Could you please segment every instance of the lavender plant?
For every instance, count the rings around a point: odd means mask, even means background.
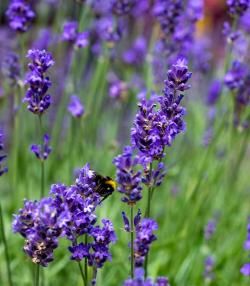
[[[86,285],[143,285],[162,286],[175,285],[248,285],[250,268],[247,258],[248,236],[244,244],[246,252],[242,253],[242,243],[246,232],[244,222],[249,210],[248,158],[249,126],[249,0],[212,1],[190,0],[185,1],[115,0],[60,1],[2,0],[0,6],[0,52],[0,129],[5,131],[4,138],[0,133],[0,220],[0,285],[49,285],[73,284]],[[207,219],[215,209],[220,209],[220,221],[216,218]],[[12,230],[20,236],[11,233],[11,216],[14,211]],[[27,50],[28,70],[26,75],[25,55]],[[21,104],[22,98],[30,112],[25,111],[25,105]],[[38,159],[41,166],[41,174],[37,166]],[[191,89],[192,96],[186,96]],[[84,162],[91,162],[82,168]]]

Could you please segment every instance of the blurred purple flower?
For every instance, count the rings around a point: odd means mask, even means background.
[[[111,45],[112,45],[120,40],[122,36],[122,30],[123,32],[122,25],[120,22],[116,23],[113,21],[111,17],[103,17],[96,21],[96,29],[97,33],[102,40],[105,41]]]
[[[6,15],[8,19],[10,28],[19,32],[26,32],[30,26],[31,22],[35,19],[35,14],[33,10],[32,12],[31,6],[26,2],[28,1],[20,0],[12,0],[6,12]]]
[[[239,89],[244,83],[244,82],[246,75],[247,70],[245,65],[242,63],[238,61],[234,61],[231,68],[226,74],[224,78],[224,81],[227,87],[231,90]]]
[[[204,231],[204,235],[206,240],[210,240],[211,238],[214,234],[216,230],[216,223],[215,219],[210,219],[212,220],[209,220],[205,227]]]
[[[147,43],[145,38],[141,36],[137,38],[136,39],[132,45],[132,47],[127,50],[123,53],[123,59],[127,64],[136,65],[140,65],[144,62],[147,50]]]
[[[144,279],[144,272],[143,268],[136,268],[135,271],[135,277],[136,278],[132,279],[131,278],[125,281],[123,285],[126,286],[170,286],[169,281],[167,277],[160,277],[156,278],[156,282],[154,283],[151,278]]]
[[[75,44],[77,46],[75,47],[82,48],[83,48],[89,45],[89,32],[85,31],[87,32],[84,32],[78,33]]]
[[[30,150],[35,154],[38,159],[43,161],[47,159],[50,154],[52,150],[51,146],[49,146],[50,138],[51,137],[47,134],[45,134],[43,138],[43,145],[37,145],[35,144],[31,145]]]
[[[247,10],[250,6],[250,1],[248,0],[227,0],[227,3],[229,10],[230,13],[235,16],[242,16]]]
[[[175,30],[180,16],[183,12],[183,1],[179,0],[175,1],[171,0],[157,0],[154,7],[154,14],[159,22],[161,26],[163,32],[167,35],[174,33]]]
[[[68,110],[73,117],[78,117],[78,118],[83,116],[84,112],[85,112],[84,107],[81,102],[79,97],[75,95],[73,95],[70,97],[70,101],[68,105]]]
[[[215,262],[213,257],[211,256],[207,256],[204,262],[205,271],[204,272],[204,278],[209,281],[211,281],[215,279],[213,271]]]
[[[209,106],[215,105],[219,98],[221,94],[222,90],[222,82],[220,80],[216,79],[214,80],[213,80],[209,87],[209,88],[206,101]]]
[[[250,276],[250,263],[247,263],[245,264],[241,267],[240,272],[245,276]]]
[[[113,99],[119,100],[123,100],[126,99],[128,92],[128,84],[125,82],[119,79],[116,75],[112,74],[110,74],[108,79],[109,83],[109,96]]]
[[[20,78],[20,66],[18,54],[11,52],[7,54],[3,61],[2,65],[2,69],[3,73],[10,81],[11,85],[13,85],[17,84],[17,83]]]
[[[138,0],[113,0],[112,3],[112,11],[117,15],[125,15],[129,13],[130,12],[137,1]]]
[[[250,218],[248,219],[247,232],[247,238],[244,244],[244,249],[246,250],[250,250]]]
[[[77,38],[78,31],[77,33],[78,27],[78,23],[74,21],[69,21],[65,23],[64,22],[62,37],[63,41],[74,42]]]

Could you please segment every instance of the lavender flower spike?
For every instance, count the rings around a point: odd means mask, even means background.
[[[136,238],[134,242],[135,259],[135,263],[136,267],[139,267],[143,266],[144,261],[147,254],[150,246],[153,241],[157,239],[153,232],[158,229],[158,226],[156,222],[152,219],[144,218],[146,219],[142,219],[140,223],[136,226]]]
[[[116,174],[118,186],[118,191],[123,194],[122,201],[130,204],[134,204],[142,198],[141,192],[142,190],[141,182],[142,180],[140,171],[136,171],[136,167],[139,163],[139,156],[133,156],[133,148],[127,145],[124,149],[122,154],[117,156],[113,162],[117,169]]]
[[[50,198],[45,198],[40,201],[24,201],[24,208],[19,211],[18,215],[14,215],[13,226],[13,231],[19,233],[26,239],[24,247],[24,251],[27,255],[31,257],[33,263],[35,263],[45,267],[54,259],[53,254],[54,250],[58,247],[58,239],[62,232],[62,227],[61,220],[66,221],[68,217],[66,216],[67,210],[58,209],[54,199]]]
[[[48,89],[51,85],[51,82],[48,76],[45,74],[50,67],[54,64],[54,62],[50,53],[44,50],[29,50],[27,56],[31,61],[28,66],[30,70],[30,72],[26,80],[26,83],[29,84],[29,87],[23,100],[23,101],[28,103],[27,107],[32,113],[36,114],[41,115],[49,108],[51,101],[51,96],[47,93]]]

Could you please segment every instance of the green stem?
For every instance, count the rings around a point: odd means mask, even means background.
[[[225,62],[224,69],[224,73],[226,73],[228,69],[231,62],[232,52],[233,46],[233,42],[230,42],[227,47],[226,57]],[[234,17],[232,25],[232,33],[234,33],[236,31],[238,23],[238,17]]]
[[[97,267],[95,266],[93,266],[92,281],[92,285],[96,285],[97,275]]]
[[[40,267],[38,263],[36,266],[35,281],[35,286],[39,286],[39,281]]]
[[[44,162],[43,158],[40,159],[41,165],[41,178],[40,187],[41,185],[40,194],[40,198],[44,197],[44,193],[45,179],[45,162]],[[40,132],[41,148],[41,154],[43,154],[44,149],[43,142],[43,138],[42,121],[42,117],[40,114],[39,119],[39,128]]]
[[[84,265],[85,279],[85,285],[88,285],[88,260],[86,256],[85,258]],[[87,246],[88,242],[88,234],[85,234],[85,246]]]
[[[131,205],[130,212],[130,224],[131,228],[130,235],[130,240],[131,246],[130,244],[131,250],[131,277],[133,280],[134,276],[134,216],[133,211],[134,213],[133,206],[134,205]]]
[[[6,260],[7,272],[9,285],[11,286],[13,285],[12,280],[10,265],[10,261],[9,256],[8,247],[5,235],[5,231],[4,226],[3,216],[1,204],[0,205],[0,224],[1,234],[4,246],[5,260]]]
[[[151,186],[151,183],[148,187],[147,205],[146,214],[145,212],[145,217],[150,217],[151,209],[151,201],[153,189],[153,186]],[[151,161],[149,168],[149,176],[151,179],[152,175],[152,170],[153,166]]]
[[[83,271],[80,261],[78,263],[80,273],[82,278],[83,284],[85,286],[87,286],[86,279],[86,278]]]

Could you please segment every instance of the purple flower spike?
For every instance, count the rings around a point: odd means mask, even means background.
[[[140,171],[136,171],[135,169],[139,162],[138,156],[134,156],[132,148],[128,146],[124,148],[123,154],[119,155],[115,158],[113,162],[117,169],[116,174],[118,186],[118,191],[124,195],[122,201],[130,204],[134,204],[142,198],[141,192],[142,190],[141,182],[142,180]]]
[[[29,50],[27,56],[32,62],[28,66],[31,72],[27,76],[26,83],[30,85],[23,100],[23,101],[28,103],[27,107],[32,113],[36,114],[41,115],[49,108],[51,101],[51,96],[47,92],[51,84],[50,78],[46,76],[45,73],[54,63],[51,54],[44,50]]]
[[[40,201],[24,201],[24,208],[19,211],[18,215],[14,215],[13,226],[13,231],[18,232],[26,239],[24,248],[24,252],[31,257],[33,263],[35,263],[45,267],[54,259],[53,254],[54,250],[58,247],[58,239],[62,232],[60,224],[61,218],[65,219],[65,215],[66,209],[58,209],[53,198],[45,198]]]
[[[245,264],[241,267],[240,272],[245,276],[250,276],[250,263],[247,263]]]
[[[169,88],[174,90],[175,91],[184,91],[190,88],[190,85],[187,84],[187,81],[191,78],[192,74],[192,73],[188,71],[188,67],[185,59],[180,59],[171,67],[173,68],[168,71],[168,79],[166,82],[166,84]]]
[[[35,13],[32,11],[31,7],[26,1],[22,0],[12,0],[6,12],[6,15],[8,19],[10,28],[16,31],[21,32],[26,32],[30,26],[31,22],[33,21],[35,17]]]
[[[109,251],[109,247],[108,247],[110,243],[114,243],[116,241],[116,237],[113,226],[110,220],[106,219],[102,220],[103,225],[103,229],[98,226],[92,229],[91,234],[95,242],[91,245],[92,249],[90,256],[89,263],[90,266],[94,265],[98,268],[101,268],[106,261],[111,258],[111,255]]]
[[[53,149],[49,146],[50,138],[48,134],[45,134],[43,138],[44,139],[44,143],[41,147],[41,145],[37,145],[35,144],[31,145],[30,149],[36,156],[39,160],[46,160],[50,154],[52,150]]]
[[[79,97],[75,95],[73,95],[70,97],[70,101],[68,105],[68,110],[71,114],[72,116],[77,118],[82,117],[82,116],[84,113],[84,107],[81,102]]]
[[[149,250],[149,248],[151,244],[155,239],[156,241],[156,237],[153,232],[158,228],[157,224],[154,220],[146,218],[145,217],[136,227],[136,238],[134,242],[135,258],[135,263],[137,267],[141,267],[143,264],[146,256]]]

